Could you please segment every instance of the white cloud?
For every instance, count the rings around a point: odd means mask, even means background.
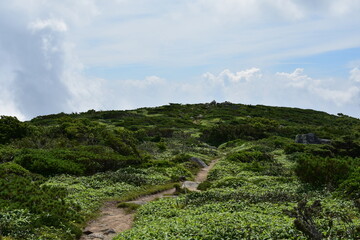
[[[360,82],[360,69],[357,67],[353,68],[350,72],[350,80],[354,81],[355,82]]]
[[[29,24],[29,28],[32,30],[37,31],[42,30],[48,28],[54,31],[62,32],[66,32],[68,29],[68,28],[65,22],[61,20],[53,19],[47,19],[43,20],[38,20]]]
[[[8,3],[0,3],[0,27],[2,34],[0,41],[0,79],[4,79],[0,83],[0,114],[14,114],[22,119],[28,119],[38,115],[62,112],[77,111],[89,105],[93,108],[102,105],[100,96],[101,88],[99,81],[92,78],[87,79],[82,74],[83,66],[75,56],[76,54],[69,41],[70,31],[69,26],[79,26],[82,22],[75,17],[79,14],[84,18],[89,15],[83,7],[88,6],[91,0],[77,1],[66,6],[66,0],[61,2],[53,1],[29,1],[15,0]]]
[[[357,97],[358,97],[360,92],[360,88],[356,87],[357,86],[352,86],[347,89],[343,90],[336,90],[323,88],[317,87],[310,88],[311,91],[315,94],[317,94],[322,98],[326,100],[334,103],[339,106],[343,106],[344,104],[348,104],[353,102],[356,96]]]
[[[309,55],[360,46],[360,33],[358,29],[360,21],[360,1],[354,0],[299,1],[295,0],[222,0],[187,0],[183,1],[147,0],[112,0],[106,1],[90,0],[34,1],[14,0],[0,3],[0,29],[2,33],[0,40],[0,105],[0,114],[11,113],[27,117],[63,111],[81,111],[87,108],[110,109],[164,104],[168,102],[193,102],[217,100],[222,101],[228,100],[240,102],[313,107],[320,103],[324,108],[353,106],[360,94],[356,84],[360,81],[358,65],[353,66],[348,79],[334,79],[314,78],[305,74],[301,67],[292,72],[269,74],[262,66],[272,66],[274,62],[285,61],[289,58]],[[174,77],[161,78],[157,72],[145,74],[137,79],[112,81],[100,76],[84,76],[84,69],[124,66],[133,64],[168,71],[174,69]],[[182,81],[176,77],[178,68],[202,66],[203,77]],[[239,66],[246,66],[245,70],[229,71]],[[117,79],[116,73],[111,73],[111,79]],[[226,69],[218,73],[212,69]],[[264,72],[257,68],[247,66],[260,66]]]
[[[158,0],[154,1],[134,0],[136,1],[110,1],[98,5],[99,14],[79,35],[78,40],[87,43],[80,46],[80,53],[85,63],[92,66],[127,64],[135,63],[156,66],[170,65],[175,66],[190,66],[204,64],[220,63],[224,59],[234,59],[238,65],[250,64],[271,63],[291,57],[297,57],[360,46],[360,34],[357,30],[360,19],[360,1],[338,1],[334,0],[322,1],[268,0],[261,1],[251,0],[240,1],[236,0],[199,0],[170,2]]]
[[[255,79],[263,77],[262,76],[261,72],[260,74],[260,69],[254,67],[249,69],[233,73],[228,69],[223,70],[220,74],[217,75],[217,76],[213,74],[208,72],[204,74],[203,73],[203,78],[207,79],[214,83],[219,83],[223,85],[227,81],[233,82],[234,83],[245,82],[249,82]]]
[[[290,73],[281,72],[276,73],[276,76],[280,77],[280,79],[284,81],[286,86],[304,89],[315,96],[320,97],[325,100],[334,103],[338,106],[343,106],[344,104],[353,103],[355,99],[359,96],[360,88],[352,84],[352,81],[356,81],[357,74],[359,73],[356,68],[350,71],[350,76],[347,85],[344,81],[337,89],[332,89],[328,87],[329,80],[323,79],[314,79],[304,74],[303,75],[304,69],[297,68],[294,72]]]
[[[289,81],[285,84],[288,86],[300,88],[302,88],[306,87],[309,83],[310,82],[312,82],[312,79],[306,75],[303,75],[303,73],[304,69],[300,68],[296,68],[295,71],[291,73],[281,72],[275,74]]]

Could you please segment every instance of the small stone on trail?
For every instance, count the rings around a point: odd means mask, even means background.
[[[88,235],[92,234],[94,232],[87,230],[83,232],[83,234]]]
[[[90,237],[90,238],[95,240],[98,239],[102,239],[100,240],[104,239],[104,235],[99,233],[94,233],[88,236]]]
[[[112,234],[116,233],[114,229],[106,229],[102,230],[102,231],[105,235]]]

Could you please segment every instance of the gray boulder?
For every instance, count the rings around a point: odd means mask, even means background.
[[[200,159],[195,157],[191,157],[190,160],[190,161],[194,162],[199,166],[203,168],[207,167],[207,164],[205,163]]]
[[[314,133],[309,133],[307,134],[300,134],[296,135],[295,141],[296,143],[307,144],[330,144],[331,142],[330,140],[326,139],[321,139],[317,137]]]

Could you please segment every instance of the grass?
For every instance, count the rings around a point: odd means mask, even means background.
[[[176,183],[168,183],[168,184],[152,186],[145,186],[143,187],[139,190],[133,191],[126,194],[122,197],[118,199],[117,200],[121,202],[125,202],[134,200],[140,197],[158,193],[164,191],[171,189],[175,187]]]
[[[139,204],[127,202],[123,202],[121,203],[120,203],[116,206],[119,208],[124,208],[127,213],[131,213],[135,211],[140,207],[142,206]]]

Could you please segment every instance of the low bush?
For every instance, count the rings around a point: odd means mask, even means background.
[[[219,180],[217,181],[212,184],[212,187],[217,188],[227,188],[227,187],[236,189],[242,186],[246,183],[246,180],[242,177],[226,177]]]
[[[40,228],[44,226],[59,228],[68,233],[68,238],[63,239],[70,239],[79,233],[79,229],[72,223],[83,221],[78,211],[77,205],[68,203],[64,200],[67,193],[64,189],[60,188],[42,186],[42,181],[35,180],[30,173],[13,163],[9,164],[4,167],[5,164],[1,164],[0,193],[0,209],[7,209],[0,218],[0,223],[6,230],[6,235],[18,238],[18,234],[27,234],[34,233],[34,228]],[[17,216],[16,218],[23,216],[23,218],[19,218],[18,221],[8,222],[4,216]],[[26,229],[20,233],[18,232],[22,229]],[[21,225],[19,228],[17,224]]]
[[[354,162],[359,162],[351,158],[347,157],[329,158],[330,157],[323,158],[312,155],[306,154],[298,154],[295,159],[296,161],[295,172],[298,177],[304,182],[309,183],[315,186],[319,186],[326,185],[330,187],[335,187],[349,176],[353,169]]]
[[[349,197],[355,199],[360,199],[360,167],[357,167],[348,178],[339,185],[338,190],[340,192],[346,197]]]
[[[85,175],[91,175],[98,172],[113,171],[129,166],[133,166],[142,164],[148,160],[146,159],[141,159],[136,156],[123,156],[116,153],[111,149],[101,146],[84,146],[71,149],[54,149],[50,150],[36,149],[25,149],[15,158],[15,162],[32,172],[40,174],[44,176],[53,176],[59,174],[69,174],[78,176]]]
[[[273,157],[270,154],[258,151],[241,151],[233,153],[232,153],[227,156],[227,160],[237,162],[249,163],[254,162],[260,162],[262,161],[269,162],[273,161]]]
[[[175,156],[172,159],[173,162],[177,163],[181,163],[188,162],[191,157],[190,155],[186,154],[179,154]]]

